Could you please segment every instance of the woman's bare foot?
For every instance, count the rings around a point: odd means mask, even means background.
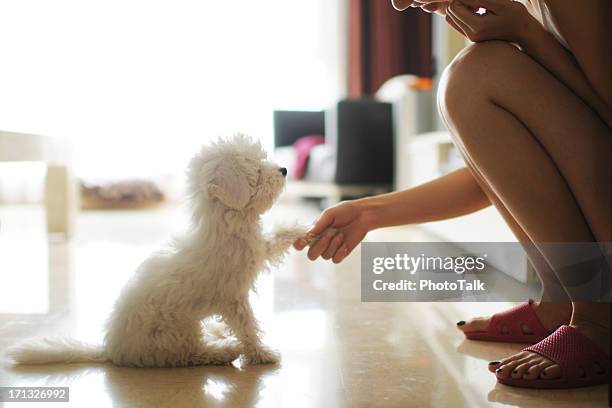
[[[533,302],[531,305],[536,315],[544,327],[548,332],[552,332],[562,325],[570,322],[572,311],[571,303],[569,302]],[[477,317],[467,321],[461,321],[457,322],[457,327],[465,333],[478,332],[486,331],[488,325],[491,317]],[[533,334],[529,326],[523,325],[522,329],[525,334]],[[502,334],[507,334],[507,328],[501,326]]]
[[[559,378],[563,375],[560,366],[548,359],[536,353],[524,351],[498,361],[489,363],[489,370],[495,373],[498,378],[509,378],[533,380],[538,378],[545,379],[552,379]],[[609,305],[605,303],[594,303],[588,304],[574,304],[574,311],[570,325],[592,340],[600,349],[607,353],[609,349],[610,333],[609,324]],[[594,367],[595,372],[602,372],[602,367]]]

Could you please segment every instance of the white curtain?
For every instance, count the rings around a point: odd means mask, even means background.
[[[78,174],[85,177],[124,177],[179,173],[198,145],[211,139],[238,131],[251,134],[270,148],[272,133],[272,110],[276,108],[321,109],[331,104],[345,93],[345,42],[346,0],[102,0],[0,0],[0,129],[71,138],[75,147],[75,164]]]

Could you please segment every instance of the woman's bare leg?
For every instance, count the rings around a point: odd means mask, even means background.
[[[441,108],[457,143],[522,229],[532,242],[577,242],[610,241],[610,214],[609,167],[612,138],[610,132],[594,113],[568,89],[539,65],[510,44],[499,42],[487,42],[468,47],[455,61],[444,75],[442,89]],[[549,378],[559,375],[559,367],[537,354],[521,353],[501,361],[499,376],[535,378],[544,370]],[[587,321],[574,318],[572,323],[589,335],[588,322],[599,320],[607,324],[607,304],[588,305],[592,317],[581,315]],[[594,340],[606,349],[607,338],[601,333]],[[554,266],[554,256],[543,253],[548,262]]]
[[[547,330],[552,332],[562,325],[569,323],[572,312],[570,300],[561,283],[556,276],[545,259],[524,231],[503,204],[492,191],[490,187],[479,173],[478,169],[471,163],[469,157],[463,155],[475,179],[479,184],[489,199],[494,205],[517,239],[523,246],[537,274],[542,286],[541,301],[532,303],[532,306],[541,323]],[[485,317],[476,317],[466,322],[462,321],[457,323],[459,329],[464,332],[472,332],[485,331],[490,321],[490,316]],[[530,327],[522,327],[525,333],[531,333]]]
[[[553,331],[563,324],[569,323],[572,312],[570,299],[559,280],[544,257],[512,215],[495,194],[478,169],[460,143],[457,145],[472,175],[491,202],[496,208],[506,223],[525,250],[542,286],[541,301],[532,303],[533,308],[543,326],[549,331]],[[459,329],[464,332],[470,332],[485,331],[489,323],[491,316],[485,317],[476,317],[466,322],[462,321],[457,323]],[[441,116],[447,127],[450,127],[443,109],[440,109]],[[522,327],[524,333],[530,333],[529,327]]]

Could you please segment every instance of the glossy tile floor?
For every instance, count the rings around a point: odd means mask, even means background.
[[[266,331],[266,342],[282,351],[283,360],[279,366],[198,367],[174,369],[133,369],[102,365],[63,365],[15,368],[0,366],[0,386],[70,386],[71,405],[79,407],[292,407],[482,407],[487,406],[558,407],[606,406],[607,387],[559,391],[524,390],[498,385],[486,369],[487,362],[519,349],[520,345],[491,344],[465,341],[454,325],[456,321],[477,314],[487,314],[506,308],[509,304],[405,303],[360,303],[359,253],[354,254],[339,267],[323,262],[310,263],[302,253],[292,253],[281,268],[261,277],[258,294],[251,299]],[[146,255],[183,226],[186,218],[180,208],[167,208],[142,212],[91,212],[80,215],[78,234],[69,244],[49,241],[43,231],[43,211],[35,207],[0,207],[0,350],[23,338],[39,335],[70,335],[86,341],[99,342],[101,337],[100,328],[122,284]],[[266,219],[266,224],[294,217],[308,223],[318,214],[313,207],[279,205]],[[417,229],[404,228],[371,233],[370,240],[431,240]],[[8,404],[4,406],[25,407],[27,403]]]

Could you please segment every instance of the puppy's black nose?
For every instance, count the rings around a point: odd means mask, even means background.
[[[284,176],[288,175],[287,174],[287,169],[283,167],[281,168],[279,168],[280,173]]]

